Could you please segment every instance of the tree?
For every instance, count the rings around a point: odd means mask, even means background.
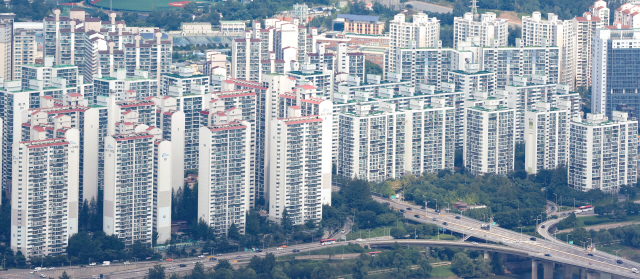
[[[405,238],[407,231],[402,227],[398,228],[393,228],[390,230],[390,234],[393,238],[400,239]]]
[[[60,279],[71,279],[66,272],[67,271],[63,271],[62,275],[58,278]]]
[[[219,271],[217,270],[224,269],[232,269],[232,267],[228,260],[219,260],[218,264],[215,266],[214,270]]]
[[[383,73],[383,71],[381,67],[377,64],[369,60],[365,60],[365,73],[370,74],[378,75],[382,75]]]
[[[160,265],[161,264],[157,264],[153,266],[155,267],[149,269],[149,275],[146,277],[149,279],[164,279],[165,277],[165,270],[164,266]]]
[[[240,240],[241,236],[241,235],[236,225],[234,224],[233,224],[229,227],[228,234],[228,238],[235,240]]]
[[[204,266],[201,262],[196,262],[196,263],[192,271],[192,273],[190,277],[188,278],[195,279],[205,279],[207,278],[207,274],[205,273]]]
[[[472,260],[463,252],[457,252],[454,256],[451,262],[451,271],[455,274],[460,277],[467,278],[475,276],[475,266]]]
[[[286,232],[291,232],[293,228],[293,221],[289,214],[287,209],[284,209],[282,213],[281,225],[285,233]]]

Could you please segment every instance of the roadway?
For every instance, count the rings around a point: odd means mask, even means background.
[[[414,205],[374,196],[373,198],[379,202],[388,203],[392,208],[406,210],[404,216],[417,222],[434,224],[452,231],[471,236],[475,238],[502,244],[528,254],[533,258],[562,263],[591,270],[628,277],[640,278],[639,274],[633,274],[631,268],[640,268],[640,264],[604,253],[595,253],[590,257],[587,251],[581,248],[556,241],[552,241],[541,239],[531,240],[531,236],[498,227],[492,226],[490,230],[484,230],[480,228],[484,223],[480,221],[466,217],[447,213],[436,213],[432,211],[422,210]],[[622,260],[624,264],[617,264],[615,260]],[[447,225],[442,224],[447,221]]]

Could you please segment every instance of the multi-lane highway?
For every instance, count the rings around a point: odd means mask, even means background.
[[[541,239],[535,239],[530,236],[498,227],[493,227],[489,230],[480,229],[484,222],[462,216],[445,213],[436,213],[432,210],[423,210],[411,204],[382,198],[374,196],[374,199],[380,202],[387,203],[393,208],[405,210],[404,217],[423,223],[431,223],[462,234],[471,236],[475,238],[502,244],[521,251],[532,253],[539,257],[533,257],[550,261],[568,264],[574,266],[626,277],[640,277],[632,272],[632,268],[640,269],[640,264],[604,253],[590,253],[579,247],[560,242]],[[623,264],[618,264],[616,260],[621,260]]]

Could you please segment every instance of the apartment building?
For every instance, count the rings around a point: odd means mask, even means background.
[[[615,10],[614,15],[614,19],[611,25],[615,25],[618,22],[623,25],[627,25],[633,28],[640,28],[640,6],[635,3],[630,2],[621,5],[620,7]],[[597,2],[603,2],[602,0]],[[604,24],[607,25],[609,24]]]
[[[249,182],[247,200],[252,208],[259,197],[258,188],[258,177],[257,172],[261,172],[258,166],[265,164],[258,161],[262,157],[258,155],[257,144],[257,123],[258,119],[257,110],[257,94],[255,90],[246,90],[239,90],[215,92],[211,93],[211,99],[201,112],[202,120],[201,122],[203,126],[210,126],[221,122],[216,122],[216,119],[220,118],[235,119],[236,122],[245,122],[249,123],[249,133],[250,151],[247,155],[250,161],[248,174]]]
[[[411,99],[408,109],[399,109],[397,104],[386,102],[380,102],[377,109],[373,109],[372,104],[357,104],[353,112],[342,112],[337,116],[339,123],[339,151],[337,168],[338,174],[348,177],[357,178],[379,182],[400,177],[408,173],[419,175],[426,173],[434,173],[443,169],[452,169],[455,146],[454,131],[455,124],[454,107],[445,106],[445,99],[432,99],[430,105],[423,100]]]
[[[577,42],[573,27],[573,22],[570,20],[559,20],[557,15],[551,13],[547,14],[547,20],[543,20],[540,12],[535,12],[530,16],[522,16],[522,37],[521,44],[526,47],[535,46],[543,46],[543,44],[550,46],[558,47],[560,51],[559,56],[560,65],[558,71],[559,78],[558,83],[563,84],[570,85],[572,90],[575,90],[575,75]]]
[[[154,199],[154,155],[155,141],[154,136],[146,131],[146,125],[135,127],[124,127],[121,133],[110,135],[105,138],[105,150],[104,163],[105,167],[104,188],[103,229],[107,235],[114,235],[120,238],[128,247],[138,241],[149,246],[152,242]]]
[[[640,73],[636,66],[640,61],[640,29],[635,29],[617,24],[597,31],[593,45],[592,95],[592,111],[610,116],[613,111],[623,111],[628,112],[630,117],[640,117],[640,84],[636,81],[640,80]]]
[[[592,15],[600,18],[604,26],[610,25],[610,10],[607,6],[606,2],[602,0],[597,0],[589,9],[589,13]]]
[[[22,66],[22,88],[28,88],[34,83],[42,83],[38,86],[45,87],[51,87],[55,83],[65,82],[65,86],[71,86],[75,87],[84,84],[83,78],[79,73],[78,66],[68,65],[54,65],[54,58],[50,56],[43,58],[43,64],[30,64]]]
[[[554,169],[560,166],[567,166],[567,162],[569,151],[569,128],[572,116],[570,101],[559,101],[557,105],[553,107],[551,103],[543,102],[536,103],[535,109],[528,109],[525,113],[524,119],[525,123],[524,133],[525,147],[525,170],[530,174],[535,174],[542,170]]]
[[[634,185],[637,181],[637,166],[636,162],[638,143],[638,121],[628,118],[628,113],[613,111],[611,120],[603,114],[587,114],[585,119],[575,119],[570,124],[568,167],[568,186],[580,191],[588,191],[594,189],[599,189],[606,193],[617,193],[621,185]]]
[[[388,72],[397,72],[396,65],[401,58],[397,56],[397,50],[410,47],[412,42],[415,42],[415,47],[419,48],[430,47],[434,47],[438,42],[440,35],[440,21],[436,18],[431,18],[427,15],[423,13],[420,13],[413,15],[413,22],[407,22],[405,14],[400,13],[394,16],[394,19],[390,21],[389,34],[389,48],[388,63],[389,67]]]
[[[34,134],[30,141],[24,141],[14,145],[13,150],[13,159],[9,161],[14,165],[13,170],[13,190],[11,196],[11,249],[17,252],[21,252],[26,258],[51,256],[65,253],[69,238],[78,231],[78,194],[79,134],[76,129],[70,129],[65,132],[65,138],[48,139],[42,134]]]
[[[333,21],[332,26],[333,31],[340,31],[346,33],[360,34],[373,35],[383,35],[385,28],[385,23],[380,21],[380,17],[378,16],[352,15],[354,14],[339,14],[337,18]]]
[[[497,78],[495,73],[487,71],[479,71],[479,65],[475,64],[465,64],[466,68],[463,70],[457,70],[449,71],[448,82],[455,86],[455,91],[463,91],[465,100],[471,97],[474,92],[487,92],[491,97],[495,94],[497,87]]]
[[[598,29],[604,28],[603,22],[599,17],[591,15],[589,12],[585,12],[582,17],[575,17],[572,21],[574,33],[576,37],[576,42],[577,50],[575,55],[576,59],[576,77],[575,88],[582,87],[588,88],[591,84],[593,49],[594,38]]]
[[[184,176],[180,172],[172,167],[172,149],[171,142],[166,140],[160,140],[156,139],[153,143],[154,144],[153,178],[153,229],[157,234],[156,243],[161,244],[166,243],[171,240],[171,219],[172,221],[171,211],[173,176],[177,175],[182,180]]]
[[[38,55],[36,39],[36,33],[42,30],[42,23],[30,22],[24,23],[18,22],[13,24],[13,33],[12,48],[13,48],[12,75],[11,80],[22,80],[22,65],[35,64],[35,60]],[[5,78],[9,80],[9,77]]]
[[[334,75],[333,71],[327,70],[319,70],[315,68],[315,65],[303,64],[298,71],[292,71],[286,74],[290,77],[294,79],[297,84],[303,84],[315,87],[317,96],[322,99],[331,100],[333,95],[334,83]]]
[[[261,40],[257,38],[253,39],[249,37],[244,39],[235,39],[232,43],[232,65],[231,77],[237,79],[259,82],[261,81],[262,72],[261,61]]]
[[[87,97],[89,105],[93,105],[97,103],[97,96],[115,96],[115,101],[120,101],[131,100],[128,98],[134,98],[134,100],[143,100],[152,97],[158,96],[159,92],[159,81],[150,77],[148,72],[143,70],[136,70],[134,76],[127,76],[125,69],[119,69],[110,76],[97,77],[93,79],[94,85],[94,93]]]
[[[560,62],[561,52],[559,47],[549,46],[547,39],[542,41],[542,45],[538,47],[530,46],[525,47],[520,39],[516,39],[516,47],[498,47],[494,44],[489,47],[482,49],[482,70],[495,73],[496,79],[496,89],[503,89],[513,82],[514,76],[530,76],[535,75],[546,76],[549,83],[558,83],[560,76]]]
[[[398,54],[396,56],[400,58],[396,61],[398,65],[395,66],[396,74],[400,75],[400,79],[404,81],[411,81],[411,84],[418,87],[422,84],[436,85],[437,90],[441,90],[442,82],[448,82],[449,72],[451,71],[465,69],[466,61],[472,61],[473,57],[472,52],[468,51],[462,51],[446,48],[442,48],[442,42],[438,41],[436,47],[430,48],[418,48],[415,43],[411,43],[410,47],[397,50]]]
[[[511,109],[500,105],[500,101],[495,98],[488,98],[473,106],[469,105],[465,107],[466,116],[464,125],[464,151],[463,155],[464,165],[467,171],[472,174],[477,175],[490,173],[501,175],[505,175],[514,168],[515,134],[515,109]]]
[[[250,202],[251,161],[252,131],[251,124],[236,117],[221,114],[214,117],[214,125],[200,127],[200,149],[201,153],[199,167],[198,218],[203,220],[213,229],[215,236],[226,236],[230,227],[234,224],[241,234],[245,232],[246,214],[251,207]]]
[[[515,133],[516,142],[521,143],[525,142],[526,132],[526,126],[525,115],[526,111],[536,109],[536,104],[540,102],[550,103],[555,107],[561,101],[569,101],[570,118],[581,114],[581,98],[577,92],[569,92],[568,85],[554,84],[548,83],[545,76],[534,76],[529,77],[525,76],[514,76],[513,82],[503,90],[499,90],[496,95],[506,99],[506,106],[515,109],[516,124]]]
[[[469,12],[462,17],[454,17],[454,49],[457,49],[460,43],[465,41],[470,37],[479,37],[479,47],[485,47],[494,45],[500,47],[508,45],[508,19],[497,19],[496,14],[491,11],[481,15],[479,19],[477,14]]]
[[[266,157],[269,161],[268,189],[266,195],[269,199],[269,219],[277,222],[281,222],[283,211],[286,209],[294,225],[301,225],[311,220],[317,223],[322,219],[322,203],[330,204],[331,156],[331,118],[324,116],[301,116],[301,108],[293,106],[288,108],[288,117],[272,120],[270,134],[270,155]]]

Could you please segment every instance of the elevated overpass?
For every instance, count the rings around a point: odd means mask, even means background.
[[[531,257],[534,266],[542,262],[545,266],[546,271],[550,263],[552,272],[553,262],[573,267],[577,267],[587,272],[587,277],[591,276],[595,278],[599,277],[599,273],[604,273],[616,276],[635,278],[640,278],[640,274],[634,273],[632,269],[640,269],[640,264],[608,254],[600,252],[590,253],[582,248],[555,240],[536,239],[526,235],[502,228],[493,226],[488,230],[481,229],[483,222],[466,217],[447,213],[436,213],[432,210],[422,210],[414,205],[398,201],[387,199],[373,195],[374,200],[384,203],[388,203],[392,208],[405,210],[404,217],[420,223],[430,223],[464,235],[469,235],[475,238],[501,244],[511,249],[503,251],[506,253],[524,255]],[[545,279],[549,275],[545,271]],[[623,264],[617,264],[618,259]]]

